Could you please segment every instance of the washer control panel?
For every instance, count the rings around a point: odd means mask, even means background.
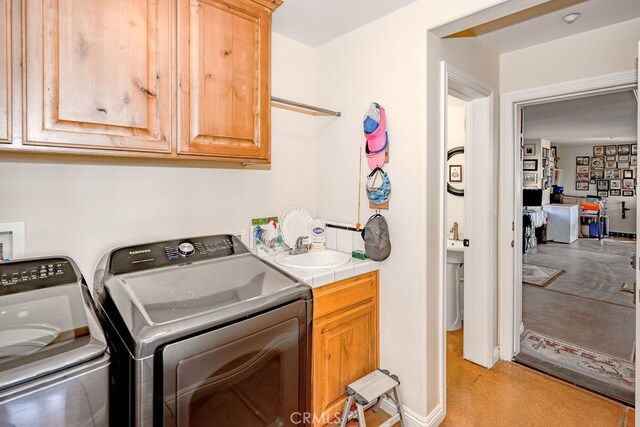
[[[158,242],[122,248],[113,251],[110,256],[108,269],[111,274],[122,274],[146,270],[200,260],[217,258],[250,252],[234,235],[216,235],[201,237]]]
[[[69,260],[62,258],[45,258],[36,260],[12,261],[0,263],[0,295],[4,295],[14,293],[73,283],[79,280],[74,269]]]

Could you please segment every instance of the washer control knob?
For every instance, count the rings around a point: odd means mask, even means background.
[[[188,242],[182,242],[178,247],[178,251],[181,255],[186,257],[189,256],[193,255],[195,251],[194,245]]]

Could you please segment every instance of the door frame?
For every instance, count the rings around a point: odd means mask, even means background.
[[[522,203],[522,178],[516,165],[521,165],[521,149],[515,149],[518,145],[518,112],[521,107],[555,101],[566,100],[633,89],[638,87],[638,71],[634,69],[625,71],[501,94],[500,120],[499,191],[500,195],[498,229],[498,257],[500,261],[498,275],[499,292],[498,297],[499,317],[498,328],[500,352],[500,359],[511,361],[520,349],[519,337],[523,327],[522,320],[522,287],[521,283],[522,243],[522,236],[519,231],[522,227],[522,215],[517,212]]]
[[[451,94],[465,101],[465,169],[467,178],[474,165],[472,159],[482,158],[483,168],[493,172],[497,160],[495,155],[494,106],[494,90],[442,60],[441,64],[440,119],[440,150],[443,159],[447,159],[448,95]],[[482,253],[483,263],[488,265],[488,278],[478,290],[477,309],[471,314],[472,310],[465,305],[465,315],[478,317],[476,325],[478,333],[473,336],[475,350],[472,354],[473,361],[486,367],[491,367],[498,360],[498,354],[494,344],[496,340],[495,329],[497,319],[496,294],[496,250],[489,250]],[[446,411],[446,293],[447,268],[446,259],[448,235],[446,192],[446,185],[442,185],[439,194],[442,213],[439,226],[440,256],[441,263],[439,282],[439,325],[440,329],[439,346],[440,399]],[[490,242],[481,247],[495,248],[495,224],[480,227],[465,223],[465,230],[473,230],[473,240]],[[482,222],[487,215],[495,221],[494,207],[492,197],[483,197],[478,202],[484,202],[483,210],[488,214],[478,216]],[[474,141],[483,141],[485,145],[491,146],[490,150],[473,152]],[[444,184],[448,182],[448,171],[444,160],[440,166],[440,173]],[[471,197],[473,184],[468,179],[465,183],[465,197]],[[495,174],[488,173],[486,178],[493,183],[495,188]],[[472,240],[471,248],[482,246]],[[465,247],[465,258],[471,255]],[[465,206],[470,205],[470,199],[465,199]]]

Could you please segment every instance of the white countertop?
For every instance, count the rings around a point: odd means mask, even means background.
[[[297,269],[286,267],[275,262],[276,255],[269,255],[262,258],[272,264],[305,282],[314,288],[326,285],[335,282],[380,269],[380,263],[376,261],[366,260],[362,260],[351,257],[348,263],[338,267],[331,268],[309,269]]]

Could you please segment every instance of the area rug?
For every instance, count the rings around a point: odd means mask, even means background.
[[[529,330],[526,330],[521,340],[520,354],[516,355],[516,361],[599,393],[630,404],[634,404],[635,382],[635,363],[595,351]]]
[[[522,282],[528,284],[543,287],[545,287],[558,277],[566,272],[563,270],[549,267],[545,267],[529,264],[522,264]]]

